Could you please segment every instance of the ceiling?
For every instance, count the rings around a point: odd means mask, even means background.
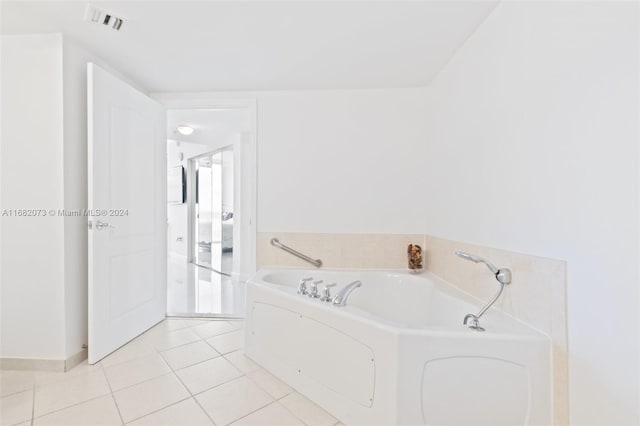
[[[254,90],[384,88],[424,86],[437,73],[494,8],[498,1],[281,1],[126,1],[90,2],[125,19],[122,29],[116,32],[105,26],[83,21],[87,1],[5,1],[1,4],[1,33],[63,32],[66,36],[79,42],[150,92]]]
[[[177,140],[182,142],[193,143],[210,146],[214,148],[219,148],[226,143],[237,134],[249,130],[250,126],[249,122],[250,118],[247,111],[238,109],[234,110],[230,109],[189,109],[179,110],[169,109],[167,112],[167,135],[168,139]],[[180,125],[187,125],[193,128],[194,132],[190,135],[186,136],[178,133],[176,128]]]

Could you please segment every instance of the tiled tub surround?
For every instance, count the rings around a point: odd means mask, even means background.
[[[308,264],[270,245],[270,238],[277,237],[282,242],[314,258],[322,259],[324,268],[401,269],[407,269],[406,247],[410,243],[421,244],[424,250],[424,268],[483,301],[489,300],[498,289],[498,284],[486,267],[455,257],[455,251],[465,251],[485,257],[498,267],[509,267],[513,273],[513,282],[505,290],[495,307],[535,327],[552,338],[553,350],[553,418],[556,425],[568,425],[567,335],[566,328],[566,263],[563,261],[527,255],[459,242],[451,241],[423,234],[341,234],[281,233],[257,233],[257,258],[258,268],[269,266],[302,267],[307,268]]]
[[[4,370],[0,371],[0,389],[1,393],[0,426],[50,425],[63,426],[114,425],[186,426],[215,425],[307,425],[328,426],[339,424],[337,420],[303,396],[265,371],[246,357],[243,350],[243,321],[167,319],[93,366],[83,363],[65,373]]]
[[[407,268],[407,244],[412,243],[423,245],[424,235],[420,234],[324,234],[286,233],[258,233],[256,238],[257,250],[256,257],[258,270],[265,266],[272,266],[309,267],[309,264],[270,244],[271,238],[278,238],[280,242],[314,259],[321,258],[324,268],[398,269]]]

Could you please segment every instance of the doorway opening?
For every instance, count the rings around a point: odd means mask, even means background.
[[[244,316],[245,284],[247,278],[254,271],[255,255],[254,207],[255,203],[255,140],[253,130],[254,109],[243,106],[204,108],[172,108],[171,102],[164,102],[167,107],[167,253],[168,257],[167,312],[169,316],[192,316],[235,318]]]

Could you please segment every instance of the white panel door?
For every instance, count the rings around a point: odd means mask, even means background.
[[[91,62],[88,66],[88,200],[90,228],[89,232],[88,347],[89,363],[93,364],[163,319],[166,312],[166,112],[160,104]]]

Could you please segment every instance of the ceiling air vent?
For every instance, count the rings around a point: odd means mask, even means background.
[[[112,14],[103,9],[97,7],[93,5],[89,4],[87,7],[85,14],[85,19],[86,21],[104,25],[118,31],[122,28],[123,23],[123,19]]]

